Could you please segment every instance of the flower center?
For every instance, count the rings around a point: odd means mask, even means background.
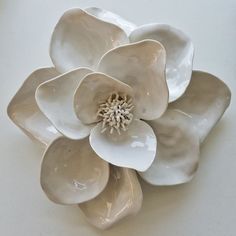
[[[98,109],[97,116],[102,118],[102,129],[101,131],[102,133],[109,129],[111,134],[116,130],[119,135],[122,131],[126,131],[128,126],[132,122],[133,116],[132,111],[134,107],[132,103],[132,98],[131,98],[126,95],[122,95],[116,92],[113,92],[104,103],[100,104]]]

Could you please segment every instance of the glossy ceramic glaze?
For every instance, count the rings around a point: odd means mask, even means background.
[[[36,89],[38,85],[58,75],[58,72],[53,68],[42,68],[33,72],[25,81],[21,87],[13,98],[9,104],[7,109],[8,115],[13,122],[19,127],[30,137],[36,140],[45,145],[49,144],[52,140],[59,136],[59,134],[57,131],[39,109],[35,100],[34,94]]]
[[[61,73],[80,67],[84,67],[95,68],[102,55],[109,50],[122,44],[128,43],[128,38],[122,29],[115,25],[101,20],[87,13],[81,9],[77,8],[66,11],[55,27],[51,40],[50,49],[50,55],[53,62],[58,71],[63,72]]]
[[[163,45],[165,49],[167,54],[166,63],[166,78],[169,90],[169,101],[171,102],[179,98],[183,94],[187,87],[189,83],[191,78],[194,49],[193,45],[189,37],[183,32],[169,25],[161,24],[147,24],[149,25],[144,25],[137,28],[131,33],[130,38],[130,42],[136,42],[145,39],[153,39],[159,41]]]
[[[164,47],[156,41],[152,40],[145,40],[140,42],[116,48],[106,53],[102,58],[98,66],[98,70],[123,82],[131,86],[134,91],[135,105],[137,112],[137,116],[140,118],[149,120],[158,118],[162,115],[166,108],[168,103],[168,91],[165,76],[165,71],[166,55]]]
[[[40,85],[37,89],[36,94],[36,100],[38,105],[41,110],[45,115],[62,134],[72,139],[78,139],[83,138],[89,135],[91,127],[83,124],[76,116],[74,111],[73,100],[74,100],[73,96],[78,85],[82,79],[85,75],[91,72],[91,70],[84,68],[79,69],[75,70],[57,77]]]
[[[108,164],[98,157],[91,148],[87,139],[77,140],[71,140],[64,137],[60,137],[54,141],[47,149],[43,158],[41,172],[41,186],[48,197],[54,202],[62,204],[74,204],[83,202],[91,199],[97,196],[106,186],[109,176],[109,168]]]
[[[179,110],[185,113],[191,117],[197,129],[200,138],[200,142],[203,142],[206,137],[222,116],[230,103],[231,97],[231,93],[227,85],[222,81],[215,76],[211,74],[205,72],[199,71],[193,71],[191,82],[183,96],[175,102],[170,104],[170,108]]]
[[[115,92],[133,97],[133,91],[131,87],[124,83],[111,77],[101,73],[93,73],[86,76],[81,82],[78,88],[75,93],[74,98],[74,106],[77,117],[84,123],[87,124],[97,122],[100,120],[97,114],[99,106],[101,103],[105,102],[110,95]]]
[[[196,128],[193,123],[191,117],[179,111],[172,110],[168,109],[162,117],[154,121],[149,122],[155,133],[157,138],[157,152],[156,157],[152,165],[146,172],[142,173],[140,172],[141,177],[151,184],[156,185],[171,185],[184,183],[190,181],[194,175],[196,171],[198,166],[199,156],[199,138],[197,133]]]
[[[127,35],[129,35],[136,27],[136,25],[130,22],[118,15],[107,10],[95,7],[88,7],[90,8],[86,8],[85,11],[91,14],[104,21],[106,21],[114,24],[118,26],[124,30]]]
[[[138,27],[115,14],[98,8],[91,7],[84,10],[78,8],[69,10],[61,17],[54,30],[50,46],[50,55],[56,68],[44,68],[31,73],[8,106],[8,115],[24,132],[47,146],[41,166],[41,186],[50,200],[62,204],[78,204],[90,223],[103,230],[126,216],[135,213],[140,209],[142,201],[142,192],[134,169],[138,171],[141,177],[148,182],[155,185],[171,185],[183,183],[191,180],[198,166],[199,146],[223,114],[230,102],[231,94],[227,86],[215,76],[201,71],[192,71],[193,46],[189,38],[182,32],[170,26],[161,24],[151,24]],[[97,117],[98,104],[115,91],[124,93],[132,98],[132,105],[135,111],[127,130],[120,133],[106,131],[102,133],[102,122]]]
[[[82,210],[89,222],[95,226],[101,229],[105,229],[109,227],[118,221],[126,216],[136,214],[140,210],[142,203],[142,192],[141,187],[137,178],[135,171],[130,169],[114,167],[113,165],[110,170],[110,178],[108,184],[103,192],[99,196],[92,200],[79,205],[80,209]]]
[[[111,134],[108,132],[101,133],[102,126],[101,122],[93,128],[90,135],[90,143],[95,152],[104,160],[114,165],[123,167],[127,167],[135,169],[140,171],[144,171],[150,166],[154,159],[156,152],[156,137],[152,129],[148,124],[143,121],[139,120],[134,120],[130,125],[127,130],[120,135],[116,133]]]

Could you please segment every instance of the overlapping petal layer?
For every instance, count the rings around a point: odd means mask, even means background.
[[[75,204],[90,200],[98,195],[105,187],[108,181],[109,175],[109,167],[107,163],[97,156],[91,148],[89,144],[88,138],[81,140],[71,140],[64,137],[60,137],[52,142],[45,152],[42,163],[41,170],[41,185],[47,196],[54,202],[62,204]]]
[[[169,25],[161,24],[147,24],[149,25],[144,25],[137,28],[131,33],[130,38],[130,42],[136,42],[145,39],[153,39],[159,41],[163,45],[165,49],[167,54],[166,63],[166,77],[169,90],[169,101],[171,102],[179,98],[183,94],[187,87],[190,81],[191,77],[193,60],[194,48],[192,43],[189,37],[183,32]]]
[[[115,78],[131,86],[134,91],[135,105],[139,118],[150,120],[160,117],[166,109],[168,102],[168,90],[165,78],[165,71],[166,55],[165,50],[161,44],[153,40],[144,40],[144,41],[115,48],[104,55],[99,63],[98,70]]]
[[[153,129],[157,137],[158,152],[154,161],[150,168],[144,172],[140,172],[140,176],[148,182],[154,185],[172,185],[179,184],[187,182],[191,180],[198,167],[199,153],[199,138],[195,127],[190,117],[178,111],[172,110],[168,110],[161,118],[149,122]]]
[[[142,203],[143,197],[141,187],[137,178],[136,174],[134,170],[124,168],[120,168],[112,166],[110,170],[110,178],[108,183],[106,187],[102,193],[98,196],[92,200],[78,205],[81,209],[90,223],[97,227],[101,229],[105,229],[109,227],[121,219],[129,215],[136,214],[140,210]]]
[[[97,116],[98,109],[100,104],[105,102],[112,93],[116,92],[122,94],[129,95],[131,98],[133,95],[133,91],[131,87],[124,83],[102,73],[91,73],[84,78],[81,82],[75,93],[74,98],[74,106],[77,117],[84,123],[87,124],[97,122],[101,119]]]
[[[80,68],[73,71],[66,73],[55,78],[42,84],[37,88],[36,95],[36,100],[38,105],[41,110],[60,132],[64,135],[72,139],[80,139],[85,137],[89,135],[91,127],[83,124],[76,116],[73,104],[74,100],[73,96],[79,83],[86,74],[91,73],[91,70],[84,68]]]
[[[63,73],[79,67],[88,67],[93,69],[96,68],[97,64],[104,53],[113,48],[129,42],[125,32],[121,28],[114,24],[103,21],[81,9],[75,8],[65,12],[57,24],[52,35],[50,47],[50,56],[57,70]]]
[[[211,74],[205,72],[199,71],[193,71],[191,82],[186,91],[182,97],[176,101],[170,104],[169,108],[174,109],[181,111],[185,113],[191,117],[196,127],[199,134],[200,142],[203,142],[211,130],[216,124],[222,116],[230,103],[231,97],[231,93],[227,85],[222,81],[215,76]]]
[[[49,144],[52,140],[60,135],[58,131],[54,127],[51,123],[43,114],[38,107],[35,98],[35,92],[37,87],[42,83],[54,77],[58,76],[59,73],[53,68],[42,68],[33,72],[25,81],[21,87],[13,98],[9,104],[7,109],[8,115],[16,125],[20,127],[27,135],[35,139],[41,143],[45,145]]]
[[[101,133],[102,128],[102,124],[100,123],[93,128],[90,135],[90,143],[95,152],[104,160],[110,163],[121,167],[125,167],[135,169],[139,171],[144,171],[150,166],[153,161],[155,157],[156,151],[156,137],[152,129],[148,124],[143,121],[139,120],[134,120],[129,126],[127,131],[121,133],[121,135],[115,132],[111,135],[109,131]]]

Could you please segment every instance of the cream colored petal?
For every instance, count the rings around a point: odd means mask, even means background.
[[[20,128],[30,137],[36,140],[45,145],[49,144],[51,141],[59,135],[58,131],[56,130],[50,122],[43,114],[39,109],[35,100],[35,91],[38,86],[42,83],[50,79],[59,75],[59,73],[53,68],[42,68],[33,72],[25,81],[21,87],[13,98],[9,104],[7,109],[8,115],[13,122]]]
[[[153,39],[159,41],[163,45],[166,50],[167,55],[166,62],[166,77],[169,90],[169,101],[171,102],[179,98],[183,94],[187,87],[189,83],[191,78],[194,50],[193,44],[190,39],[186,34],[179,30],[169,25],[161,24],[151,24],[145,25],[139,27],[132,32],[130,36],[130,42],[136,42],[145,39]]]
[[[75,93],[74,98],[74,106],[77,117],[84,123],[87,124],[93,123],[98,121],[101,119],[97,115],[98,110],[101,103],[105,102],[112,93],[117,92],[121,94],[125,94],[131,96],[132,98],[133,92],[131,87],[113,78],[102,73],[93,73],[86,76],[81,82]]]
[[[112,134],[108,131],[102,133],[102,124],[100,123],[92,129],[90,136],[90,144],[91,146],[97,154],[99,156],[104,160],[112,164],[117,166],[130,168],[135,169],[139,171],[144,171],[149,168],[153,161],[155,157],[156,153],[156,138],[154,133],[152,129],[148,124],[143,121],[139,120],[134,120],[129,126],[127,131],[122,131],[121,135],[115,132]]]
[[[85,11],[91,14],[104,21],[106,21],[114,24],[118,26],[125,31],[128,36],[136,27],[136,25],[130,22],[118,15],[107,10],[95,7],[88,7],[90,8],[86,8]]]
[[[58,71],[63,73],[79,67],[83,67],[96,68],[98,62],[103,54],[109,50],[115,47],[128,42],[128,39],[124,31],[116,25],[103,21],[78,8],[67,10],[60,19],[55,28],[51,39],[50,50],[50,55],[52,60]]]
[[[179,184],[187,182],[191,180],[198,167],[199,153],[199,140],[196,129],[194,126],[190,117],[178,111],[172,110],[167,110],[167,112],[160,118],[154,121],[150,121],[149,123],[152,127],[157,137],[158,152],[154,161],[150,168],[144,172],[140,172],[141,177],[145,180],[151,184],[156,185],[172,185]]]
[[[109,175],[109,165],[97,156],[91,148],[87,138],[80,140],[71,140],[64,137],[60,137],[51,143],[44,155],[41,168],[41,185],[44,191],[51,201],[61,204],[75,204],[90,200],[98,195],[105,187],[108,181]]]
[[[141,187],[137,178],[136,174],[134,170],[124,168],[120,168],[112,166],[110,170],[110,178],[108,184],[102,193],[92,200],[78,205],[85,215],[88,221],[95,226],[101,229],[105,229],[110,227],[126,216],[136,214],[140,210],[142,203],[143,197]]]
[[[203,142],[211,130],[216,124],[222,116],[230,103],[231,97],[231,93],[229,89],[225,83],[213,75],[205,72],[199,71],[193,71],[191,82],[186,91],[182,97],[176,101],[170,104],[170,108],[178,110],[185,113],[192,118],[193,121],[197,128],[198,134],[199,132],[200,142]]]
[[[80,139],[85,137],[89,135],[91,127],[83,124],[76,116],[74,109],[73,102],[73,98],[75,91],[79,84],[82,79],[86,74],[91,73],[91,70],[84,68],[80,68],[75,70],[59,76],[53,79],[42,84],[37,88],[36,93],[36,100],[38,105],[41,110],[60,132],[66,136],[72,139]]]
[[[166,109],[168,102],[168,90],[165,78],[165,69],[166,57],[165,50],[161,44],[153,40],[144,40],[136,43],[116,48],[110,51],[103,56],[99,64],[98,70],[107,74],[131,86],[134,91],[134,96],[135,106],[137,110],[137,116],[143,119],[150,120],[160,117]]]

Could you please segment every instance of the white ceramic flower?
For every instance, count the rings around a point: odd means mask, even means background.
[[[122,218],[139,210],[142,202],[142,192],[135,169],[144,180],[154,185],[173,185],[187,182],[192,179],[198,165],[200,145],[223,114],[230,102],[230,91],[224,83],[213,75],[199,71],[192,71],[193,46],[189,38],[182,32],[170,26],[161,24],[153,24],[137,27],[131,23],[112,13],[98,8],[89,8],[84,10],[74,9],[67,11],[61,18],[55,28],[51,39],[50,54],[55,68],[43,68],[35,71],[28,77],[8,106],[9,117],[26,133],[46,146],[41,169],[41,186],[51,201],[62,204],[78,204],[90,222],[100,228],[107,228]]]

